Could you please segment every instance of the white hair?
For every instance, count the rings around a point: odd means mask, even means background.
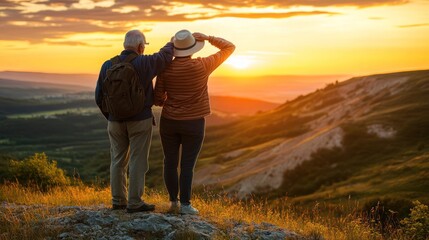
[[[137,30],[131,30],[126,33],[124,42],[123,44],[125,49],[130,49],[128,48],[137,49],[139,45],[140,44],[145,44],[146,42],[144,34],[141,31]]]

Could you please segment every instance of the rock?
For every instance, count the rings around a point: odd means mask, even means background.
[[[70,237],[69,233],[65,232],[66,233],[62,233],[58,236],[61,240],[62,239]]]
[[[179,215],[175,215],[159,213],[140,213],[128,214],[123,211],[112,211],[106,208],[92,207],[55,207],[48,210],[56,217],[53,217],[41,220],[38,224],[43,224],[45,228],[59,231],[58,235],[53,238],[66,240],[71,239],[96,239],[105,240],[109,239],[120,240],[147,239],[163,239],[167,240],[182,239],[193,239],[208,240],[221,235],[223,239],[259,239],[263,240],[267,239],[301,239],[297,234],[280,228],[269,223],[256,224],[256,223],[231,222],[230,229],[225,230],[221,230],[211,223],[199,216]],[[27,208],[19,205],[9,205],[2,203],[3,207],[11,208],[13,213],[20,214]]]
[[[257,224],[255,223],[250,224],[246,223],[232,223],[233,227],[228,233],[229,236],[234,239],[241,239],[245,240],[256,239],[264,240],[281,239],[302,239],[301,236],[293,232],[282,229],[272,224],[266,223]]]

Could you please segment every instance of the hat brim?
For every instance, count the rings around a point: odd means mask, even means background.
[[[177,57],[182,57],[189,56],[199,51],[204,47],[205,41],[197,41],[194,47],[193,47],[189,49],[184,50],[180,50],[174,49],[174,56]]]

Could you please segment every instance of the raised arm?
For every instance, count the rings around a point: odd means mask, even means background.
[[[146,71],[151,71],[153,75],[154,76],[160,73],[172,62],[173,56],[173,51],[174,47],[172,42],[170,40],[164,47],[160,49],[160,51],[151,55],[146,55],[149,59],[150,60],[146,62],[146,64],[150,64],[150,66],[143,66],[143,69],[146,69]]]
[[[218,52],[207,57],[203,58],[201,58],[207,71],[212,72],[218,67],[233,53],[235,49],[235,45],[232,43],[222,38],[212,36],[208,36],[204,34],[196,32],[193,35],[197,41],[207,41],[214,46],[220,49]]]

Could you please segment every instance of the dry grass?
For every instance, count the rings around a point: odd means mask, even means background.
[[[358,214],[355,214],[353,208],[358,209],[351,204],[341,206],[342,210],[350,213],[342,216],[335,216],[336,211],[321,213],[329,206],[321,206],[317,204],[311,209],[299,210],[280,202],[275,204],[276,208],[270,207],[272,204],[257,201],[237,202],[223,195],[196,194],[193,198],[193,203],[200,211],[202,217],[214,223],[224,231],[232,227],[232,222],[260,223],[267,222],[298,233],[311,239],[337,239],[384,239],[381,235],[374,232],[367,225],[363,224]],[[48,210],[55,206],[83,206],[110,207],[110,188],[97,188],[86,186],[70,186],[54,189],[46,193],[36,190],[22,187],[17,184],[0,185],[0,201],[8,203],[0,205],[0,239],[40,239],[57,235],[62,229],[49,229],[38,223],[42,220],[51,217],[55,217],[57,213]],[[144,198],[147,202],[157,204],[157,212],[163,212],[167,210],[168,204],[167,194],[157,191],[147,190]],[[9,207],[14,204],[28,206],[18,209]],[[395,239],[403,239],[398,235]]]
[[[212,197],[206,198],[196,197],[194,203],[200,211],[202,216],[212,221],[225,228],[229,228],[228,224],[232,221],[255,223],[260,223],[264,222],[273,224],[285,229],[290,230],[312,239],[383,239],[380,235],[376,233],[363,223],[357,215],[349,214],[345,216],[335,216],[334,212],[328,213],[322,213],[322,209],[316,206],[312,209],[299,210],[287,204],[275,203],[275,207],[271,204],[252,200],[244,202],[238,202],[226,197]]]

